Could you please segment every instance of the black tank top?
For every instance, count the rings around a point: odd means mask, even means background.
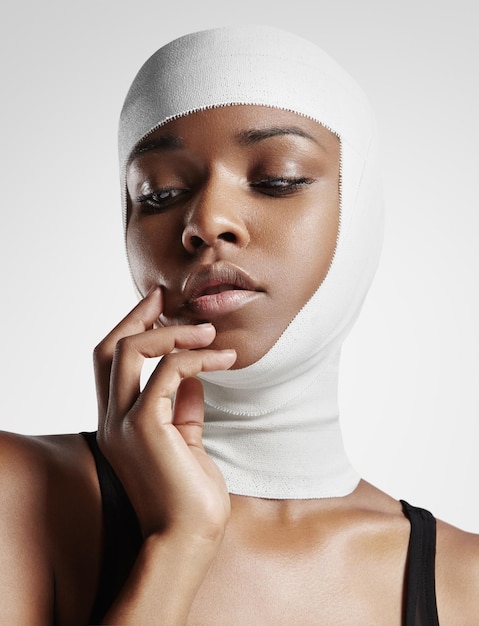
[[[136,515],[119,479],[97,445],[95,432],[82,432],[95,459],[101,493],[103,512],[103,558],[96,598],[90,619],[90,625],[99,624],[120,591],[132,568],[142,544],[142,536]],[[411,527],[408,551],[405,597],[404,626],[439,626],[436,601],[435,580],[436,520],[429,511],[412,506],[401,499],[404,514],[409,519]]]

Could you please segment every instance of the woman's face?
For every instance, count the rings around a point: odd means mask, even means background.
[[[133,154],[127,170],[128,203],[127,250],[134,279],[141,293],[145,294],[152,285],[161,285],[164,297],[164,308],[158,323],[165,325],[212,322],[218,334],[211,347],[236,349],[238,357],[235,367],[244,367],[256,361],[269,350],[296,314],[318,288],[327,273],[335,249],[339,219],[339,139],[319,124],[297,114],[272,108],[248,105],[222,107],[194,113],[167,123],[147,138]]]

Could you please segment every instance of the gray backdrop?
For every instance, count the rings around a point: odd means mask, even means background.
[[[479,392],[478,211],[478,25],[472,2],[349,0],[242,1],[234,4],[88,0],[76,3],[28,0],[2,7],[0,18],[1,107],[1,217],[0,240],[2,297],[1,316],[1,428],[32,434],[70,432],[95,428],[96,408],[91,365],[92,346],[135,304],[123,251],[116,153],[116,123],[124,94],[141,63],[161,44],[188,31],[240,22],[260,22],[283,27],[316,41],[349,70],[366,90],[376,111],[383,141],[385,189],[388,209],[385,246],[380,269],[359,323],[344,348],[341,391],[342,420],[349,455],[363,476],[392,495],[431,509],[437,516],[469,530],[479,532],[479,503],[477,497]]]

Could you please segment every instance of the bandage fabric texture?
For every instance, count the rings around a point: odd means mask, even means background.
[[[297,314],[272,348],[257,362],[243,369],[204,373],[200,376],[205,390],[204,446],[221,470],[231,493],[273,499],[304,499],[345,496],[356,488],[359,478],[345,451],[339,422],[338,381],[341,346],[358,315],[377,266],[382,242],[383,212],[377,134],[373,115],[366,97],[353,79],[328,55],[313,43],[288,32],[265,26],[241,26],[220,28],[188,34],[162,47],[148,59],[133,81],[122,110],[119,133],[119,150],[125,226],[128,217],[125,176],[128,159],[134,148],[152,132],[172,119],[209,108],[247,104],[284,109],[317,121],[339,136],[341,149],[341,199],[339,232],[335,253],[326,277],[311,298]]]

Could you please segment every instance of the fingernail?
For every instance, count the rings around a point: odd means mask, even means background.
[[[236,356],[236,350],[232,349],[224,349],[220,351],[220,352],[227,355]]]
[[[213,324],[206,322],[207,323],[202,323],[195,325],[198,327],[199,327],[206,328],[204,327],[214,328],[213,325]]]

